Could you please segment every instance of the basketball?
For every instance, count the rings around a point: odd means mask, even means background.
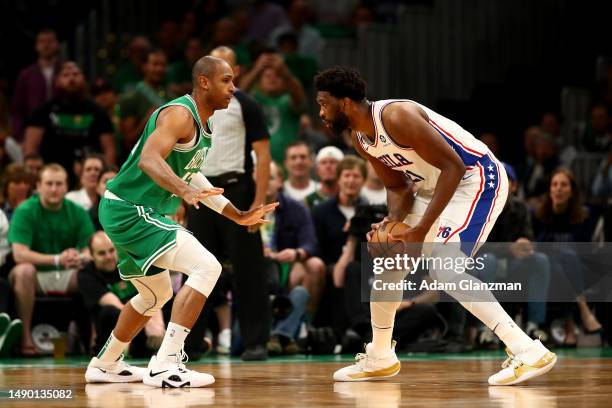
[[[392,241],[389,236],[393,234],[397,235],[403,232],[410,227],[406,224],[399,222],[388,222],[376,230],[368,244],[368,252],[374,257],[391,257],[404,252],[405,244],[400,241]]]

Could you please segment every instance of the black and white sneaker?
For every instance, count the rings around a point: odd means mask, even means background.
[[[156,355],[152,356],[143,379],[144,384],[155,387],[168,388],[187,388],[202,387],[215,383],[214,377],[210,374],[202,373],[187,369],[184,364],[187,360],[187,356],[183,350],[182,351],[171,360],[158,360]]]
[[[117,383],[138,382],[142,381],[143,377],[146,372],[146,369],[129,365],[123,361],[124,355],[122,354],[118,360],[110,363],[101,361],[97,358],[93,357],[88,366],[85,375],[86,383]]]

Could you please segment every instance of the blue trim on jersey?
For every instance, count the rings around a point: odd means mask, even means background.
[[[454,141],[446,135],[440,130],[434,126],[433,126],[435,130],[439,133],[460,157],[466,166],[473,166],[476,162],[481,161],[482,157],[472,153],[468,151],[460,145]]]
[[[498,190],[500,173],[497,163],[491,159],[487,154],[480,159],[480,163],[484,169],[484,175],[485,181],[483,187],[483,191],[477,203],[470,221],[467,227],[459,233],[461,244],[461,249],[466,255],[471,256],[474,249],[477,244],[481,234],[487,223],[490,213],[493,209]]]

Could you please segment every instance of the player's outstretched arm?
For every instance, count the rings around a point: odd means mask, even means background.
[[[265,219],[265,215],[273,211],[279,205],[278,201],[273,203],[259,206],[246,211],[238,210],[232,203],[228,203],[224,208],[222,214],[223,215],[240,225],[246,226],[251,225],[268,223],[269,221]]]
[[[166,159],[174,146],[179,140],[187,139],[194,134],[195,128],[191,114],[185,109],[181,107],[168,107],[161,112],[157,120],[157,127],[144,144],[138,166],[145,173],[156,183],[163,188],[177,196],[182,198],[191,205],[198,207],[200,201],[208,196],[222,194],[224,189],[216,188],[200,190],[190,185],[175,174],[171,167],[167,164]]]

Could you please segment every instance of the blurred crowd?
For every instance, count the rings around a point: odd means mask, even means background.
[[[116,251],[98,222],[97,205],[108,180],[112,179],[138,140],[151,113],[165,103],[192,90],[191,67],[195,61],[221,45],[233,49],[237,87],[260,107],[267,130],[271,160],[264,201],[281,203],[269,223],[253,234],[261,234],[262,270],[269,327],[260,342],[268,355],[346,353],[358,352],[371,336],[369,309],[364,301],[361,248],[370,225],[386,215],[386,192],[371,166],[356,156],[346,135],[336,135],[321,125],[313,99],[313,77],[321,67],[321,53],[327,37],[350,35],[363,23],[392,21],[395,2],[323,1],[294,0],[285,2],[255,1],[250,8],[223,6],[203,15],[191,10],[177,20],[163,20],[157,33],[133,36],[125,45],[125,56],[112,76],[87,79],[78,64],[60,57],[59,38],[53,29],[38,30],[33,43],[38,59],[22,69],[12,89],[0,95],[0,358],[11,355],[34,356],[50,352],[53,338],[67,334],[70,353],[95,354],[113,327],[121,308],[137,291],[118,276]],[[486,281],[521,280],[533,295],[531,302],[506,304],[528,333],[560,348],[609,343],[611,305],[589,301],[589,289],[611,271],[596,269],[568,246],[554,253],[538,249],[537,242],[604,242],[612,237],[610,201],[612,194],[612,65],[605,80],[595,84],[591,104],[579,127],[579,144],[569,146],[561,138],[562,116],[544,109],[537,123],[524,123],[524,132],[512,141],[523,145],[522,161],[505,164],[512,188],[508,203],[488,241],[512,243],[507,252],[484,246],[487,263],[479,278]],[[464,309],[437,292],[429,291],[405,298],[397,314],[394,337],[403,351],[460,351],[500,347],[493,333],[467,316]],[[201,330],[194,330],[188,351],[193,358],[208,352],[239,355],[252,327],[234,311],[252,300],[237,290],[236,262],[219,252],[224,272],[201,318]],[[130,349],[132,356],[148,356],[159,347],[169,314],[166,309],[149,321]],[[569,169],[572,158],[583,151],[602,158],[594,176],[586,185]],[[541,295],[556,287],[550,278],[562,274],[570,283],[572,302],[548,303]],[[495,132],[476,134],[502,161],[505,156]],[[190,229],[196,228],[190,209],[174,216]],[[174,278],[175,294],[182,283],[178,274]]]

